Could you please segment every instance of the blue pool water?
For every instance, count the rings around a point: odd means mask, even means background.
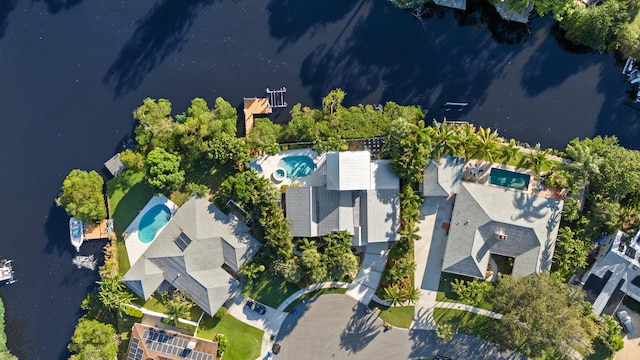
[[[139,238],[142,243],[149,243],[154,239],[159,229],[170,221],[171,215],[170,209],[165,205],[161,204],[154,206],[145,213],[141,219],[138,227],[139,231]]]
[[[306,156],[288,156],[280,159],[278,166],[285,169],[287,178],[293,179],[308,176],[316,169],[316,165],[310,157]]]
[[[511,188],[519,190],[524,190],[528,189],[530,179],[530,175],[515,172],[496,168],[492,168],[490,174],[489,179],[489,183],[495,185]]]

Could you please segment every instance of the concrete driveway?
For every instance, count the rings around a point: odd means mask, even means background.
[[[453,203],[453,198],[437,197],[428,197],[423,201],[420,210],[419,234],[422,238],[415,243],[414,257],[416,262],[415,283],[421,290],[421,296],[415,307],[415,315],[412,329],[435,330],[435,323],[432,316],[436,298],[441,272],[442,263],[447,237],[446,230],[442,227],[442,223],[448,223],[451,218]]]
[[[625,306],[621,304],[617,311],[626,310],[630,317],[635,330],[634,334],[630,335],[625,335],[623,339],[624,343],[624,347],[621,351],[617,352],[615,356],[615,360],[635,360],[640,359],[640,314],[636,313]]]
[[[485,341],[465,335],[457,335],[451,342],[445,343],[437,341],[434,331],[393,329],[385,331],[381,320],[374,313],[365,314],[364,305],[346,295],[338,294],[326,294],[310,300],[299,306],[296,315],[287,316],[276,339],[281,345],[281,352],[273,359],[341,359],[345,358],[362,359],[409,359],[431,357],[436,354],[448,355],[455,359],[475,360],[486,359],[524,359],[524,357],[509,352],[499,353],[493,345]]]

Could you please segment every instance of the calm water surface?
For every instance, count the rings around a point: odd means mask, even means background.
[[[99,169],[133,130],[132,110],[146,97],[171,99],[177,112],[184,111],[193,97],[204,97],[211,102],[219,95],[240,107],[242,97],[261,96],[265,88],[288,87],[288,104],[302,103],[315,106],[330,89],[341,86],[347,93],[346,103],[395,101],[404,104],[417,103],[430,110],[428,117],[470,120],[477,124],[499,129],[503,135],[532,143],[561,148],[572,138],[615,133],[626,146],[640,147],[638,112],[628,101],[627,87],[611,56],[569,52],[552,37],[552,21],[535,18],[530,26],[484,25],[494,16],[490,10],[473,9],[466,13],[438,9],[420,24],[409,14],[389,6],[384,0],[366,1],[331,0],[323,1],[278,0],[201,1],[185,0],[88,1],[76,0],[4,0],[0,6],[0,123],[0,152],[4,155],[0,175],[0,256],[14,259],[18,283],[0,290],[6,305],[9,348],[22,359],[66,359],[66,346],[81,311],[80,302],[94,285],[97,273],[72,266],[73,249],[68,243],[68,223],[64,212],[52,206],[63,179],[72,168]],[[446,101],[466,101],[470,104],[464,112],[444,112],[439,106]],[[100,253],[101,243],[83,245],[82,254]],[[278,121],[286,121],[286,111],[275,115]]]

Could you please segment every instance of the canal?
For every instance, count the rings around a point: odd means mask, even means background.
[[[0,175],[0,256],[13,259],[18,283],[0,289],[5,305],[9,348],[21,359],[67,359],[66,345],[81,313],[80,304],[97,279],[96,272],[77,268],[70,262],[75,254],[68,241],[67,216],[53,204],[65,175],[73,168],[101,170],[103,162],[119,150],[122,141],[131,136],[134,125],[131,113],[146,97],[171,99],[176,114],[185,110],[193,97],[203,97],[211,102],[220,95],[238,107],[244,97],[261,96],[266,88],[287,87],[286,102],[319,106],[322,96],[337,86],[347,91],[346,104],[395,102],[420,105],[429,110],[427,118],[463,120],[498,129],[503,136],[562,149],[569,139],[607,133],[617,135],[623,144],[638,149],[638,110],[628,99],[628,88],[612,56],[582,52],[558,41],[552,20],[535,18],[529,27],[498,23],[491,9],[469,0],[469,12],[435,9],[422,22],[380,0],[361,1],[338,0],[316,1],[284,0],[149,0],[93,1],[71,0],[4,0],[0,6],[0,152],[4,155]],[[462,101],[470,103],[463,112],[445,112],[440,106],[447,101]],[[101,243],[84,244],[81,254],[100,254]],[[286,111],[275,115],[278,122],[287,121]]]

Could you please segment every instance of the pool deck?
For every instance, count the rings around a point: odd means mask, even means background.
[[[525,190],[521,190],[506,188],[514,191],[522,191],[522,192],[548,198],[552,198],[558,200],[564,200],[566,194],[565,190],[543,187],[538,179],[535,179],[533,170],[518,168],[514,166],[488,162],[488,161],[472,159],[465,164],[463,171],[463,180],[477,183],[488,186],[496,186],[504,189],[505,187],[497,185],[493,185],[489,183],[489,175],[492,168],[496,168],[529,175],[531,176],[528,188]]]
[[[300,184],[300,186],[321,186],[326,185],[326,159],[325,155],[318,155],[313,149],[298,149],[282,151],[275,155],[265,155],[257,157],[251,162],[250,167],[254,169],[264,177],[273,182],[276,186],[289,185],[295,182]],[[275,181],[272,175],[277,168],[281,159],[290,156],[307,156],[313,160],[316,165],[316,169],[308,176],[292,179],[286,177],[281,181]]]
[[[130,264],[133,265],[142,255],[151,244],[153,241],[148,243],[144,243],[139,239],[138,230],[139,223],[144,214],[155,205],[163,204],[169,208],[172,216],[177,212],[178,206],[166,197],[163,195],[154,195],[138,214],[127,228],[123,234]],[[158,233],[164,229],[164,226],[158,230]]]

